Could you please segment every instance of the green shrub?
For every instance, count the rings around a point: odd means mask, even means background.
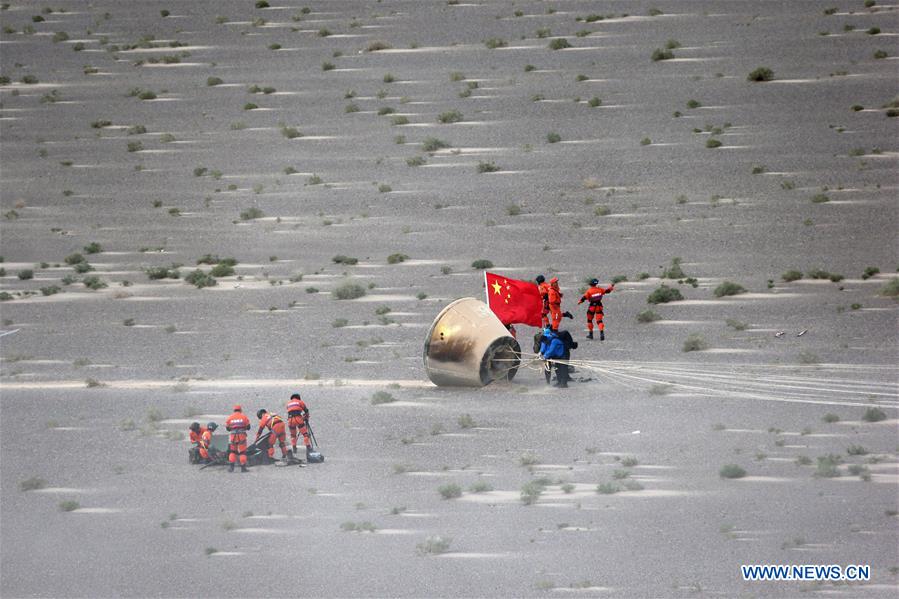
[[[409,258],[409,256],[401,253],[395,253],[388,256],[387,259],[388,264],[395,264],[403,262]]]
[[[890,297],[895,298],[899,297],[899,277],[894,277],[889,281],[879,290],[879,294],[886,297]]]
[[[101,279],[95,275],[87,276],[81,281],[85,287],[95,291],[104,288],[109,285]]]
[[[72,500],[64,500],[66,501],[61,501],[58,505],[60,511],[65,512],[71,512],[76,510],[80,508],[79,502]]]
[[[453,483],[449,483],[441,486],[438,488],[438,492],[443,499],[451,499],[461,497],[462,493],[462,488],[458,485]]]
[[[24,269],[19,271],[18,271],[17,275],[20,280],[28,280],[33,279],[34,275],[34,271],[30,269]]]
[[[762,82],[771,81],[774,77],[774,72],[770,68],[764,67],[758,67],[749,73],[747,77],[747,81],[758,82]]]
[[[299,130],[294,127],[282,127],[281,130],[282,135],[288,139],[293,139],[301,136]]]
[[[560,50],[572,47],[568,40],[564,38],[556,38],[551,40],[548,46],[551,50]]]
[[[722,146],[722,142],[719,140],[714,138],[710,138],[706,140],[705,145],[708,148],[713,148],[711,149],[717,148]]]
[[[450,147],[450,144],[444,141],[437,138],[432,137],[428,137],[423,140],[422,145],[422,149],[427,152],[434,152],[440,149],[446,148]]]
[[[868,407],[865,411],[862,416],[862,420],[869,423],[878,422],[886,420],[887,416],[885,412],[879,408],[873,407]]]
[[[683,352],[701,351],[708,348],[708,343],[699,335],[694,333],[688,336],[683,345],[682,350]]]
[[[358,259],[354,257],[351,257],[343,255],[337,255],[332,257],[332,261],[337,264],[350,265],[355,265],[358,263]]]
[[[474,494],[488,492],[492,491],[493,487],[485,481],[479,480],[472,484],[469,488],[469,492]]]
[[[647,302],[652,304],[667,303],[673,301],[678,301],[684,299],[682,295],[678,289],[669,287],[665,285],[662,285],[651,293],[647,299]]]
[[[601,99],[597,97],[593,97],[586,103],[591,107],[599,107],[602,103]]]
[[[323,62],[321,67],[323,71],[328,71],[332,70],[336,68],[334,64],[326,61],[327,62]]]
[[[884,59],[889,57],[889,55],[886,51],[878,49],[873,54],[873,58],[876,59]]]
[[[425,556],[430,555],[439,555],[448,552],[451,542],[451,538],[439,536],[429,536],[424,543],[421,543],[416,546],[418,553]]]
[[[833,478],[841,476],[838,466],[843,460],[840,456],[833,454],[829,454],[817,458],[817,468],[813,476],[823,478]]]
[[[662,319],[661,315],[650,309],[648,309],[638,313],[636,317],[637,322],[642,323],[649,323],[657,321]]]
[[[738,465],[734,464],[726,464],[720,468],[719,473],[719,477],[724,478],[731,479],[742,478],[746,475],[746,471]]]
[[[553,143],[557,143],[561,141],[561,137],[558,133],[552,132],[551,132],[547,134],[547,142],[551,144]]]
[[[482,259],[478,259],[473,261],[471,265],[472,268],[478,270],[493,268],[494,264],[490,260]]]
[[[870,266],[865,268],[861,278],[864,280],[866,280],[879,273],[880,273],[880,269],[876,267]]]
[[[372,405],[377,405],[395,402],[396,398],[388,392],[384,391],[376,391],[372,396],[370,401]]]
[[[685,106],[689,109],[695,109],[701,107],[702,105],[700,102],[694,99],[689,99]]]
[[[740,285],[729,281],[725,281],[715,288],[714,293],[715,297],[720,297],[737,295],[746,292],[746,289]]]
[[[426,161],[423,157],[417,156],[406,159],[407,166],[412,167],[417,167],[426,164]]]
[[[526,505],[531,505],[535,503],[543,493],[545,486],[539,481],[533,480],[524,484],[521,489],[520,494],[521,501]]]
[[[216,76],[211,76],[207,78],[206,83],[207,86],[215,86],[220,85],[224,83],[222,79]]]
[[[823,421],[827,423],[833,423],[837,422],[841,419],[838,415],[831,413],[826,413],[822,418]]]
[[[438,122],[446,124],[454,123],[459,122],[463,120],[463,115],[460,111],[456,110],[452,110],[441,113],[438,117]]]
[[[360,298],[366,295],[366,290],[360,285],[347,281],[335,288],[332,292],[332,296],[339,300],[348,300]]]
[[[209,274],[214,277],[224,277],[234,275],[235,270],[232,266],[223,263],[219,263],[211,269]]]
[[[23,492],[42,489],[47,486],[47,481],[41,478],[33,477],[19,482],[19,488],[22,493]]]
[[[199,269],[197,269],[183,277],[186,283],[194,285],[198,288],[210,287],[217,285],[216,279],[212,276]]]
[[[477,166],[477,173],[490,173],[499,171],[502,168],[498,166],[492,161],[487,162],[479,162]]]
[[[494,49],[508,46],[508,42],[500,38],[490,38],[484,41],[485,46],[489,49]]]
[[[652,53],[651,58],[652,60],[657,62],[660,61],[669,60],[674,58],[674,54],[671,50],[667,49],[656,48]]]
[[[245,221],[252,220],[264,217],[264,212],[260,209],[256,207],[250,207],[240,212],[239,218]]]
[[[596,492],[600,494],[614,494],[620,492],[622,489],[615,484],[610,482],[605,483],[597,484]]]
[[[803,278],[802,272],[795,270],[789,270],[781,275],[782,280],[786,282],[792,282]]]

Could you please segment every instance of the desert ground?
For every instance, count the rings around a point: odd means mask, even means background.
[[[10,1],[0,6],[0,268],[0,597],[696,597],[895,597],[899,588],[899,329],[897,320],[899,104],[899,6],[889,0],[776,1],[376,0]],[[546,386],[528,341],[536,329],[519,326],[525,364],[513,381],[480,388],[437,388],[421,366],[424,336],[439,310],[457,297],[484,297],[483,266],[492,271],[519,279],[559,276],[577,341],[575,380],[567,390]],[[247,475],[187,464],[189,422],[223,421],[234,403],[281,412],[295,390],[304,396],[325,463],[300,467],[257,466]],[[868,564],[869,581],[744,582],[740,564]],[[605,301],[607,340],[587,341],[581,291],[592,276],[617,288]],[[681,299],[650,305],[659,288]]]

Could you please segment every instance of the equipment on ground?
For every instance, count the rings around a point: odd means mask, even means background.
[[[324,456],[320,452],[316,451],[307,451],[307,459],[308,463],[322,463],[324,460]],[[306,424],[307,430],[309,431],[310,437],[312,441],[315,448],[318,448],[318,444],[308,420],[307,419]]]
[[[444,308],[433,321],[425,340],[423,356],[425,369],[431,381],[439,386],[460,386],[481,387],[497,380],[512,381],[520,365],[521,349],[517,341],[484,302],[469,297],[455,300]]]

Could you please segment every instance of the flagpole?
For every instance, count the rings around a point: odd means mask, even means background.
[[[485,298],[485,302],[488,306],[489,309],[489,296],[488,289],[487,272],[488,271],[484,270],[484,280]]]

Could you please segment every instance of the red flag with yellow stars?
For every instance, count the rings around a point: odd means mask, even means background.
[[[504,325],[519,323],[537,327],[541,327],[542,299],[535,283],[513,279],[485,271],[486,292],[488,305]]]

